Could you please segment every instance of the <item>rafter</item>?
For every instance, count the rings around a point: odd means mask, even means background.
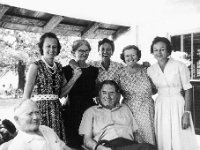
[[[42,32],[42,27],[28,25],[16,24],[12,23],[8,23],[2,22],[0,20],[0,23],[2,23],[2,27],[4,28],[18,30],[30,32],[36,32],[34,33],[40,32],[38,33]]]
[[[117,32],[113,33],[112,35],[112,39],[115,40],[120,36],[130,30],[130,27],[122,27],[118,29]]]
[[[83,38],[83,39],[87,37],[89,36],[87,35],[91,35],[95,33],[94,32],[98,29],[101,24],[102,23],[95,22],[91,23],[84,31],[83,30],[81,34],[81,38]]]
[[[63,17],[61,16],[53,16],[45,26],[44,25],[43,32],[49,32],[53,30],[63,19]]]
[[[4,5],[0,5],[0,20],[6,12],[9,8],[9,7]]]

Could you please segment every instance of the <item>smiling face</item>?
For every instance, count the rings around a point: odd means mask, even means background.
[[[102,44],[99,48],[99,53],[102,59],[110,59],[110,58],[112,55],[112,48],[110,44],[109,43],[106,43]]]
[[[77,61],[86,61],[89,55],[90,51],[88,47],[89,46],[83,45],[81,45],[75,52],[75,56]]]
[[[163,42],[158,42],[154,44],[153,47],[153,54],[156,60],[157,59],[159,61],[166,60],[170,54],[168,52],[166,44]]]
[[[100,103],[103,107],[110,109],[114,108],[118,102],[117,98],[117,94],[118,94],[116,91],[115,87],[112,85],[108,84],[104,84],[102,88],[99,93]]]
[[[45,38],[43,45],[43,54],[45,58],[50,59],[55,58],[53,57],[57,56],[58,52],[58,44],[56,39],[54,38],[47,38],[49,37]]]
[[[138,61],[137,50],[133,49],[128,49],[124,51],[124,57],[125,63],[129,66],[134,66],[137,62]]]
[[[16,114],[14,118],[20,129],[25,132],[30,133],[37,132],[39,128],[40,122],[40,115],[39,110],[37,106],[34,102],[27,100],[27,102],[25,102],[16,110],[15,114]]]

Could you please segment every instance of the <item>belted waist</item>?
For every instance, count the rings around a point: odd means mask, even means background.
[[[48,100],[57,100],[59,98],[58,95],[52,94],[41,94],[39,95],[34,95],[33,100],[35,101]]]
[[[167,95],[165,96],[170,95],[168,96],[172,95],[181,94],[180,90],[181,92],[180,88],[176,87],[172,88],[174,87],[168,87],[166,88],[159,88],[158,93],[160,95]]]

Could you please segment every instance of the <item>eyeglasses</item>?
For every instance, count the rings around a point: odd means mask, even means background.
[[[78,50],[77,51],[82,54],[85,53],[87,54],[91,51],[89,50],[80,50],[82,49]]]

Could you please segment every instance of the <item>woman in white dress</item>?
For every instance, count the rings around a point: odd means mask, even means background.
[[[187,67],[182,63],[169,57],[172,51],[172,47],[170,42],[167,38],[163,37],[156,37],[153,41],[151,47],[151,52],[157,60],[157,63],[148,68],[147,72],[149,76],[155,85],[158,91],[158,96],[155,103],[155,129],[157,142],[159,150],[192,150],[196,149],[195,134],[190,112],[191,108],[191,99],[192,101],[191,93],[192,95],[191,89],[192,87],[190,83],[190,73]],[[181,93],[181,90],[184,90],[184,97]]]

